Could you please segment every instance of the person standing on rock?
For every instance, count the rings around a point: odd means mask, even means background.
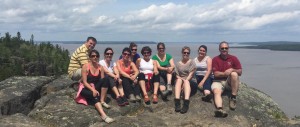
[[[190,48],[186,46],[185,45],[182,49],[182,57],[181,61],[177,62],[175,66],[176,78],[177,76],[175,87],[175,100],[174,98],[175,104],[175,111],[183,114],[187,112],[189,108],[189,104],[190,102],[189,98],[191,93],[191,85],[190,81],[192,78],[194,74],[195,70],[195,62],[189,57],[190,55]],[[183,95],[184,101],[183,106],[181,109],[180,95],[183,90]]]
[[[81,74],[82,69],[81,69],[84,64],[88,63],[88,55],[89,51],[91,51],[95,46],[97,42],[96,38],[92,37],[88,37],[85,43],[81,46],[75,50],[70,59],[70,61],[68,69],[68,73],[70,78],[74,81],[79,81],[81,78],[82,77]]]
[[[238,92],[239,84],[239,76],[241,76],[242,72],[242,67],[237,57],[229,54],[229,46],[228,42],[224,41],[222,41],[219,45],[219,47],[220,55],[217,56],[213,58],[212,63],[212,68],[214,75],[214,80],[211,88],[214,94],[214,101],[217,109],[215,112],[215,116],[218,117],[226,117],[227,115],[226,111],[224,110],[223,109],[222,98],[221,96],[225,89],[226,88],[232,89],[231,90],[231,94],[229,98],[229,106],[231,110],[235,110],[236,106],[236,97]]]
[[[88,55],[90,59],[90,61],[82,66],[82,79],[79,85],[79,89],[75,100],[78,104],[79,103],[86,105],[90,104],[95,106],[96,110],[98,111],[101,116],[102,120],[103,120],[107,123],[115,122],[113,121],[115,120],[107,116],[102,107],[100,99],[103,95],[102,91],[102,87],[106,87],[107,89],[107,80],[104,76],[104,73],[103,68],[99,63],[98,64],[100,55],[98,51],[96,50],[91,50]],[[99,92],[101,91],[101,96]]]

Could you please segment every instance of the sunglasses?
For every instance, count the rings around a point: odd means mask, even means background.
[[[228,47],[224,47],[220,48],[221,50],[225,51],[229,49]]]
[[[114,54],[112,53],[105,53],[105,55],[110,56],[108,55],[112,56]]]
[[[128,53],[123,53],[124,56],[130,56],[130,54]]]
[[[131,49],[131,51],[137,51],[137,49]]]
[[[91,55],[90,58],[96,58],[94,57],[99,58],[99,55]]]
[[[164,50],[166,48],[157,48],[160,50]]]
[[[191,53],[189,52],[183,52],[183,54],[185,54],[189,55]]]

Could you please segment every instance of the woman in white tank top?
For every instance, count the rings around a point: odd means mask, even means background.
[[[154,88],[153,91],[153,98],[152,103],[157,104],[158,102],[157,91],[158,93],[159,82],[160,78],[159,78],[157,66],[157,62],[153,62],[156,60],[152,60],[151,57],[151,53],[152,51],[150,47],[148,46],[146,46],[142,48],[141,53],[143,56],[143,58],[139,58],[136,63],[137,67],[139,70],[138,81],[144,96],[144,101],[148,106],[150,103],[150,99],[149,99],[147,91],[150,91],[152,83],[153,83]]]
[[[210,101],[212,97],[211,90],[211,86],[213,77],[212,72],[212,59],[208,56],[206,55],[207,51],[207,47],[205,45],[201,45],[198,49],[198,51],[199,55],[194,59],[194,61],[196,65],[196,71],[195,73],[198,85],[198,88],[204,92],[204,97],[202,97],[202,100],[205,101],[210,102]]]

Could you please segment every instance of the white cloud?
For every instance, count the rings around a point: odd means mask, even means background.
[[[84,33],[90,31],[100,35],[104,33],[129,34],[127,33],[136,34],[143,33],[155,36],[161,34],[166,35],[166,37],[174,35],[178,32],[182,35],[195,36],[196,39],[199,34],[209,32],[217,35],[221,33],[232,34],[242,33],[247,30],[256,31],[260,31],[264,29],[272,31],[277,31],[274,29],[283,29],[287,30],[292,26],[299,26],[300,18],[300,1],[298,0],[233,0],[220,0],[213,3],[199,4],[189,3],[189,1],[179,2],[170,2],[161,4],[153,3],[150,4],[143,1],[135,1],[97,0],[82,0],[66,1],[54,0],[50,1],[46,0],[2,0],[0,7],[0,32],[14,31],[17,30],[22,32],[22,28],[32,31],[46,32],[55,34],[56,31],[68,32],[69,36],[71,32],[80,32]],[[17,23],[19,27],[10,27]],[[126,4],[130,5],[127,9]],[[100,30],[94,28],[101,28]],[[125,7],[126,9],[120,9]],[[108,39],[113,37],[107,37]]]

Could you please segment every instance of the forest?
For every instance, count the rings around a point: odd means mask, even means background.
[[[22,39],[21,33],[17,32],[16,36],[12,36],[7,32],[4,36],[0,37],[0,81],[12,76],[58,76],[67,73],[68,66],[69,62],[69,51],[60,47],[58,44],[54,45],[49,42],[42,42],[38,44],[34,42],[34,35],[32,35],[29,41]]]

